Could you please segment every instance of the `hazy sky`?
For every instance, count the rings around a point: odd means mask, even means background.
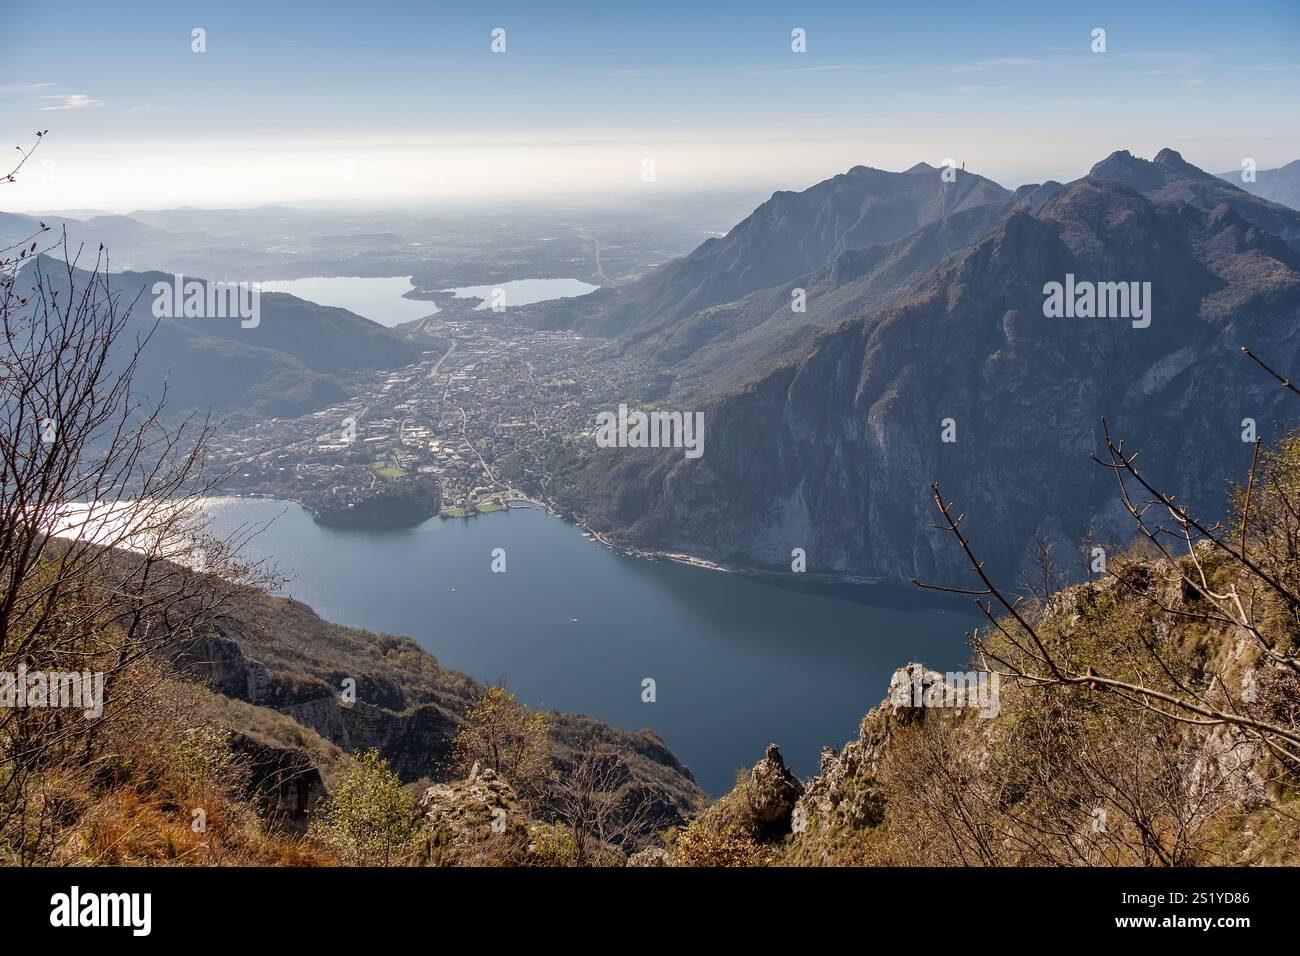
[[[952,158],[1007,185],[1076,177],[1117,147],[1149,157],[1166,145],[1213,172],[1237,168],[1245,156],[1267,169],[1300,157],[1300,2],[1011,2],[817,3],[705,2],[343,3],[15,2],[8,0],[0,31],[0,142],[26,145],[37,128],[49,128],[47,140],[18,183],[0,187],[0,209],[134,208],[317,201],[375,204],[751,186],[798,189],[859,163],[893,169]],[[1105,28],[1107,52],[1091,52],[1091,32]],[[505,29],[506,53],[491,52],[493,28]],[[807,53],[791,51],[794,28],[806,30]],[[193,29],[206,30],[206,53],[191,52]],[[654,160],[655,183],[642,181],[646,159]]]

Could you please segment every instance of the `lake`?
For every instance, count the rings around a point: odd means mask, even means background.
[[[475,309],[482,310],[490,307],[494,290],[501,289],[503,294],[503,304],[506,308],[561,298],[581,296],[597,290],[599,286],[574,279],[559,278],[555,279],[529,279],[509,281],[490,285],[460,287],[448,290],[458,298],[479,298],[483,300]]]
[[[653,728],[694,773],[702,788],[715,797],[733,786],[736,771],[761,759],[766,743],[777,742],[793,770],[804,778],[816,772],[821,746],[839,747],[856,736],[861,717],[884,698],[892,671],[913,659],[943,671],[957,669],[967,658],[964,635],[973,618],[957,611],[882,607],[766,584],[733,574],[622,556],[582,536],[579,529],[539,510],[521,509],[464,520],[431,520],[411,529],[378,531],[320,527],[297,505],[265,500],[219,498],[210,503],[214,532],[275,520],[252,544],[249,555],[271,556],[280,570],[295,577],[284,589],[330,621],[411,637],[446,665],[488,683],[502,677],[523,702],[532,707],[583,713],[627,729]],[[506,549],[506,572],[491,572],[492,549]],[[656,681],[656,702],[642,702],[643,678]]]
[[[344,308],[387,327],[391,327],[435,314],[440,311],[434,302],[403,297],[414,288],[410,277],[310,277],[290,280],[269,280],[259,283],[261,291],[287,293],[321,305]],[[579,296],[600,288],[574,278],[513,280],[492,285],[456,287],[445,290],[457,298],[479,298],[485,300],[474,308],[480,310],[489,308],[494,289],[502,289],[506,308],[559,298]]]
[[[321,305],[344,308],[387,327],[391,327],[431,315],[439,311],[433,302],[404,298],[403,294],[414,289],[409,277],[312,277],[299,279],[262,281],[260,285],[262,292],[284,292]]]

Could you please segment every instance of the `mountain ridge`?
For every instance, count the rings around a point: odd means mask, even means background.
[[[1277,388],[1243,365],[1238,347],[1269,345],[1284,368],[1300,363],[1294,323],[1300,316],[1300,256],[1293,245],[1260,225],[1300,226],[1300,215],[1250,196],[1204,173],[1182,174],[1176,153],[1166,151],[1159,164],[1114,153],[1100,171],[1007,214],[995,228],[934,271],[923,290],[819,333],[809,349],[704,407],[709,430],[706,454],[694,463],[652,448],[590,451],[571,498],[596,530],[636,546],[758,566],[788,565],[792,548],[806,548],[809,567],[900,582],[958,570],[934,534],[926,485],[939,479],[989,540],[990,565],[1007,574],[1024,565],[1034,532],[1043,531],[1069,549],[1091,533],[1108,534],[1123,524],[1104,493],[1114,481],[1087,460],[1100,441],[1099,419],[1104,415],[1157,461],[1185,463],[1185,473],[1167,475],[1177,489],[1211,513],[1222,512],[1221,475],[1239,471],[1241,420],[1249,414],[1262,434],[1285,414]],[[1152,281],[1156,315],[1150,329],[1133,329],[1127,321],[1047,319],[1043,314],[1043,286],[1068,274],[1083,280]],[[1040,513],[1043,494],[1061,503],[1043,527],[1024,516]],[[941,443],[941,422],[957,421],[958,442]],[[1171,410],[1156,423],[1155,406]]]
[[[340,308],[321,306],[285,293],[263,293],[260,297],[260,314],[256,327],[245,327],[238,318],[153,317],[152,313],[153,287],[158,281],[172,287],[174,275],[160,272],[123,272],[109,274],[109,288],[122,309],[132,306],[127,323],[130,333],[149,340],[138,356],[137,381],[141,397],[155,402],[161,399],[166,382],[168,406],[174,412],[208,409],[226,413],[230,422],[307,413],[347,398],[346,378],[355,373],[410,365],[420,359],[417,349],[399,335],[370,320]],[[57,289],[79,289],[89,280],[89,271],[73,267],[49,255],[40,255],[22,270],[27,289],[33,288],[37,269]],[[131,357],[122,350],[111,361],[123,363]]]
[[[1254,181],[1243,180],[1243,169],[1217,174],[1223,179],[1256,196],[1288,206],[1294,209],[1300,209],[1300,160],[1296,160],[1274,169],[1256,171]]]
[[[944,215],[1011,195],[1003,187],[977,175],[954,169],[952,183],[919,172],[897,173],[857,166],[800,192],[777,191],[723,237],[711,237],[686,256],[662,266],[628,286],[592,295],[555,309],[538,309],[540,323],[561,323],[580,331],[637,342],[683,316],[789,280],[825,264],[835,253],[853,247],[897,239]]]

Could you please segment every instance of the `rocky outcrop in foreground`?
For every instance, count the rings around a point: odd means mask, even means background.
[[[492,849],[491,842],[509,843],[527,839],[528,818],[514,789],[505,778],[492,770],[475,764],[467,778],[431,786],[424,792],[418,808],[432,829],[434,842],[452,861],[463,862],[477,855],[487,857]]]
[[[1286,752],[1235,720],[1185,722],[1134,702],[1133,695],[1088,682],[989,681],[972,705],[970,675],[942,675],[914,662],[895,672],[886,698],[862,719],[858,736],[836,751],[825,747],[817,775],[803,784],[789,775],[774,744],[737,787],[697,816],[668,846],[671,865],[1008,865],[1175,866],[1292,863],[1300,857],[1300,832],[1294,810],[1300,791],[1293,759]],[[1256,721],[1295,734],[1300,682],[1283,659],[1270,660],[1250,634],[1226,620],[1213,621],[1174,563],[1124,556],[1114,559],[1111,577],[1058,592],[1039,605],[1021,604],[1048,653],[1068,667],[1173,695],[1195,692],[1195,701]],[[1221,594],[1242,585],[1229,562],[1206,547],[1201,552],[1210,588]],[[990,639],[999,652],[1015,659],[997,630]],[[1256,592],[1258,620],[1269,619],[1264,596]],[[1275,648],[1292,646],[1293,637],[1269,634]]]

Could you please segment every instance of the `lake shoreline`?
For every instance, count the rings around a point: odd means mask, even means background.
[[[975,609],[955,605],[951,599],[876,577],[820,571],[793,572],[771,567],[721,562],[687,553],[655,550],[621,543],[591,528],[579,517],[561,514],[550,502],[528,499],[534,506],[562,522],[579,527],[584,537],[621,556],[650,562],[663,561],[678,565],[735,576],[786,589],[807,591],[879,607],[949,610],[976,615]]]
[[[864,714],[878,703],[892,673],[912,660],[944,672],[967,662],[970,618],[952,607],[922,607],[875,586],[842,586],[734,569],[715,574],[682,559],[630,560],[544,507],[513,507],[514,518],[491,521],[426,521],[414,529],[337,529],[317,525],[299,503],[256,493],[211,499],[209,533],[219,536],[265,526],[246,546],[248,560],[268,560],[289,579],[280,593],[313,607],[324,620],[379,633],[408,635],[445,666],[486,682],[504,677],[529,708],[586,714],[622,729],[652,728],[693,773],[705,791],[716,795],[730,788],[738,766],[760,759],[766,744],[776,740],[796,773],[815,773],[821,749],[851,739]],[[642,698],[647,677],[656,683],[657,699]]]
[[[375,525],[338,525],[317,521],[320,526],[355,531],[390,531],[416,527],[434,518],[444,521],[463,522],[483,515],[525,510],[540,511],[565,524],[577,527],[584,538],[619,556],[649,563],[663,562],[742,578],[784,589],[809,592],[873,606],[902,609],[918,609],[947,610],[974,616],[976,612],[963,604],[880,578],[818,571],[796,572],[765,567],[721,562],[685,553],[654,550],[623,544],[589,527],[579,518],[561,513],[549,502],[525,496],[515,499],[528,503],[524,505],[507,504],[498,509],[461,515],[442,512],[402,527]],[[256,492],[245,492],[214,497],[285,502],[297,505],[316,520],[311,508],[298,499]]]
[[[322,306],[341,308],[388,328],[396,328],[425,320],[443,313],[443,318],[463,319],[485,311],[503,311],[542,302],[581,297],[599,290],[600,286],[571,277],[539,277],[504,280],[497,283],[437,288],[415,286],[413,274],[399,275],[315,275],[259,280],[259,288],[268,293],[286,293]]]

